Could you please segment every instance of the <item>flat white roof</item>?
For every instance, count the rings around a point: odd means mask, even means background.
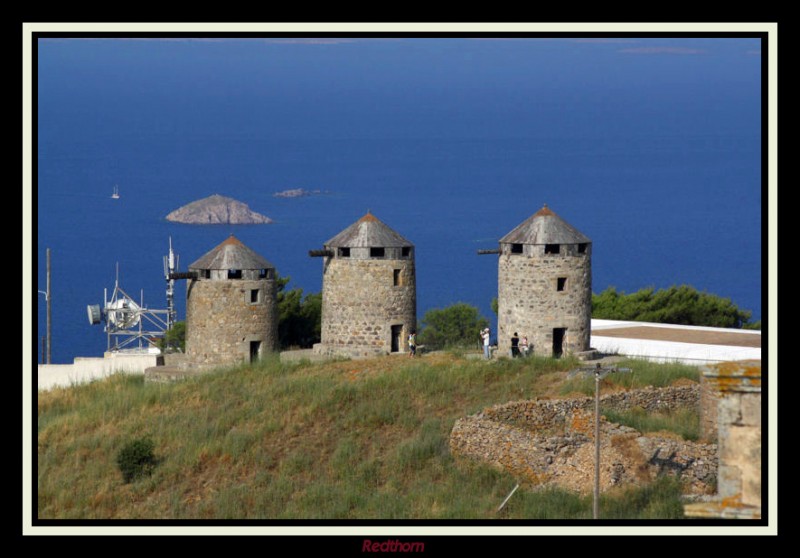
[[[756,330],[748,330],[640,322],[592,319],[591,347],[603,353],[612,354],[661,362],[681,362],[689,364],[702,364],[728,361],[751,360],[761,360],[761,332]]]

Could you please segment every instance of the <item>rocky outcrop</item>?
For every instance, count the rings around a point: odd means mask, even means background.
[[[215,194],[206,198],[192,202],[170,213],[165,217],[169,221],[190,224],[206,225],[221,224],[266,224],[274,222],[270,218],[251,210],[246,204],[231,198]]]
[[[315,195],[320,195],[328,193],[327,191],[323,191],[319,189],[312,190],[308,190],[301,188],[294,189],[290,189],[279,192],[273,194],[274,197],[288,198],[303,197]]]

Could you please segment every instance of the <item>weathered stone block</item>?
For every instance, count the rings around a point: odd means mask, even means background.
[[[743,425],[754,426],[761,426],[762,419],[761,398],[760,393],[743,393],[740,397],[741,422]]]

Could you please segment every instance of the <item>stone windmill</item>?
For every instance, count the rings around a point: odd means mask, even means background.
[[[253,361],[266,352],[274,351],[278,345],[278,319],[276,273],[273,265],[232,235],[189,266],[186,310],[186,357],[195,365],[223,365]]]
[[[322,250],[311,250],[309,256],[324,258],[323,267],[321,343],[315,345],[314,350],[321,354],[358,357],[405,352],[407,335],[416,328],[416,286],[414,245],[369,212],[360,219],[326,242]]]
[[[499,254],[498,267],[498,350],[501,355],[509,354],[512,335],[526,336],[535,354],[546,356],[560,356],[565,353],[578,353],[589,350],[591,330],[592,285],[591,264],[592,241],[545,206],[499,240],[499,249],[478,251],[483,254],[492,253]]]

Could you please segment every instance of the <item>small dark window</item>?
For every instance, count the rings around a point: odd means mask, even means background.
[[[343,247],[338,249],[338,256],[344,258],[350,257],[350,248],[345,248]]]
[[[211,274],[210,270],[202,270],[201,273],[201,277],[208,279],[210,278]]]
[[[565,290],[566,282],[567,279],[564,277],[561,277],[557,278],[557,291],[563,291]]]
[[[410,255],[410,247],[402,247],[402,257],[409,257]]]
[[[402,282],[401,274],[401,270],[399,269],[394,269],[393,272],[393,282],[394,286],[401,286],[401,280]]]
[[[242,277],[242,270],[228,270],[228,279],[241,279]]]
[[[250,292],[250,302],[253,303],[258,303],[259,301],[259,289],[251,289]]]
[[[261,269],[259,272],[259,278],[262,279],[272,279],[272,269]]]
[[[514,254],[522,254],[523,252],[523,245],[521,244],[520,244],[515,243],[511,244],[511,253]]]
[[[578,253],[583,254],[587,253],[586,252],[587,247],[587,243],[580,243],[578,246]]]
[[[374,248],[370,248],[370,257],[377,258],[381,258],[385,256],[385,249],[382,247],[372,247]]]
[[[560,245],[558,244],[546,244],[545,247],[545,254],[559,254],[560,252]]]

